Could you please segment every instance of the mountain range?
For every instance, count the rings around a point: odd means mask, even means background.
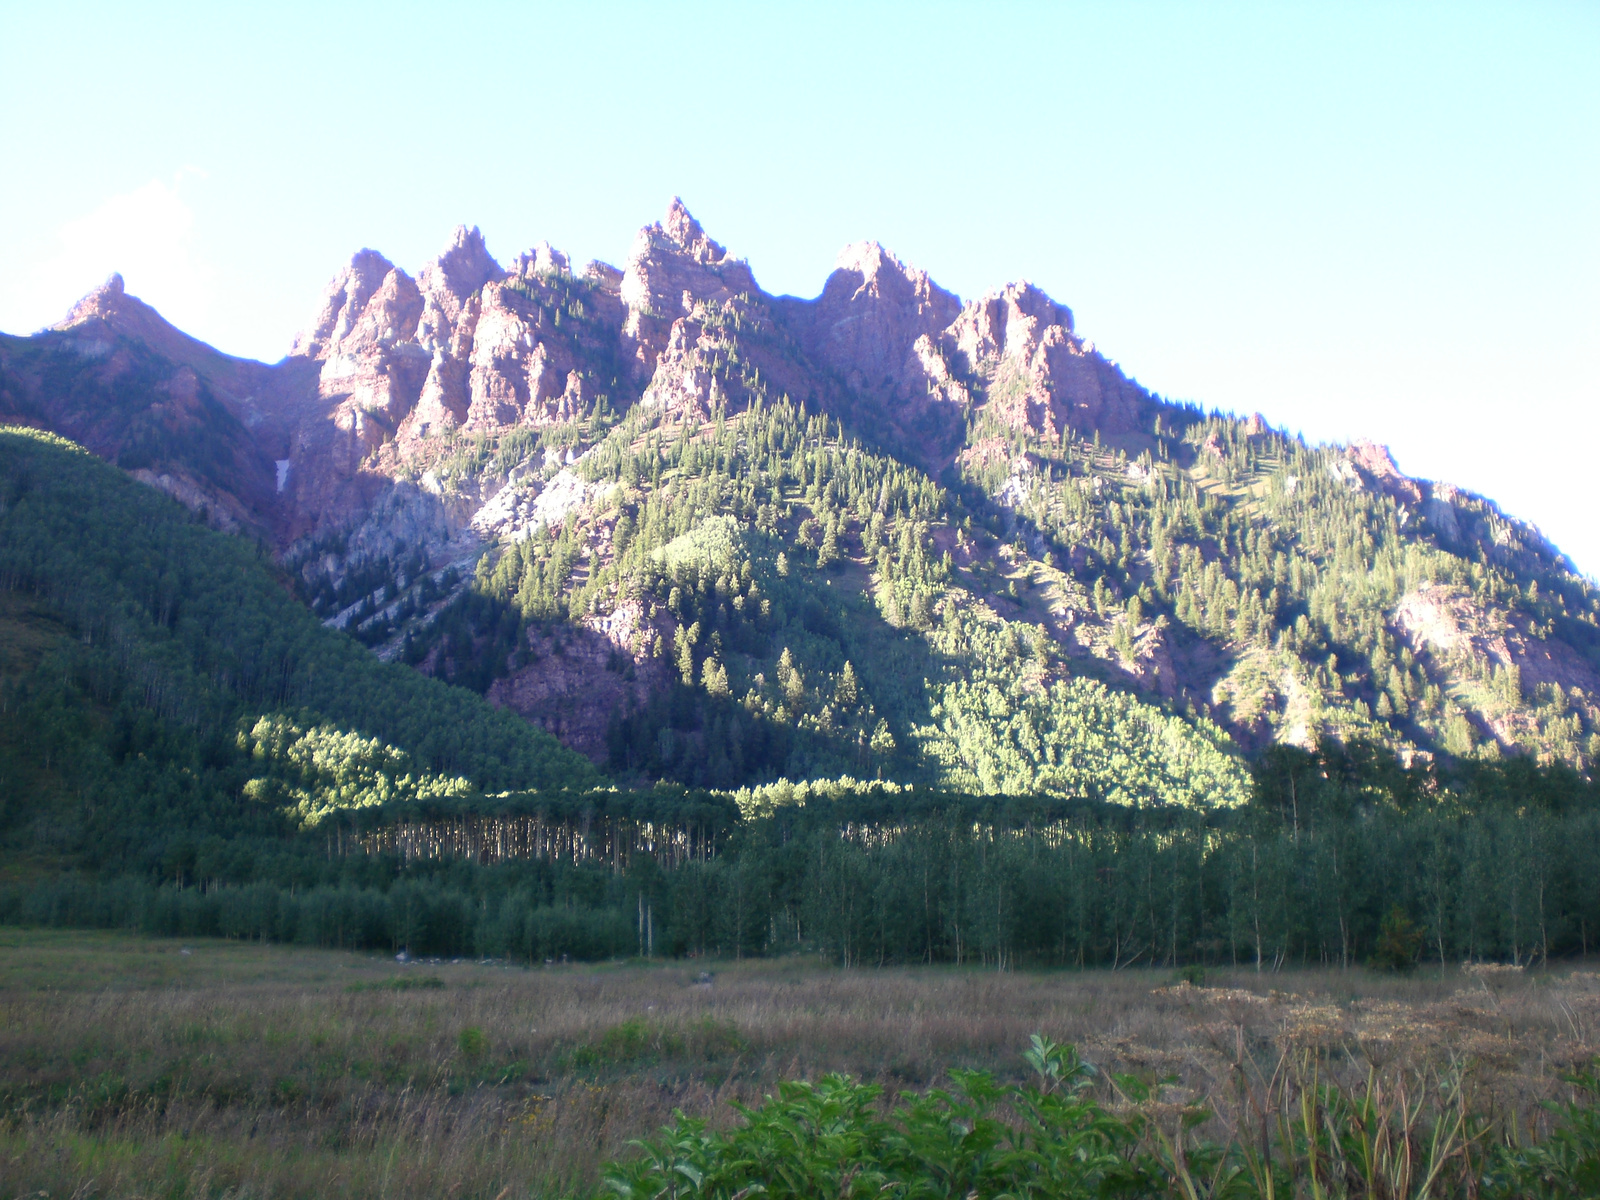
[[[372,249],[352,256],[280,363],[234,359],[178,331],[112,277],[55,326],[28,337],[0,336],[0,422],[55,432],[180,502],[217,529],[254,544],[292,596],[382,658],[471,689],[553,735],[620,783],[659,779],[715,787],[854,774],[974,791],[1090,795],[1129,802],[1236,803],[1245,796],[1248,756],[1274,743],[1372,742],[1405,760],[1526,755],[1587,771],[1600,753],[1600,594],[1539,532],[1478,495],[1404,475],[1380,445],[1311,445],[1268,426],[1155,396],[1076,332],[1070,310],[1024,281],[965,302],[873,242],[846,247],[818,298],[772,296],[675,199],[663,220],[639,231],[626,265],[574,264],[545,243],[503,264],[465,227],[414,279]]]

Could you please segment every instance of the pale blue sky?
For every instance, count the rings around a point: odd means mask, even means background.
[[[57,319],[74,298],[114,269],[177,324],[235,354],[280,358],[334,270],[357,248],[370,245],[415,272],[461,222],[479,224],[501,260],[544,238],[581,259],[623,260],[637,227],[658,218],[675,192],[771,291],[815,295],[844,243],[873,237],[963,297],[1026,276],[1075,309],[1080,330],[1146,385],[1173,397],[1265,416],[1315,438],[1367,436],[1391,444],[1403,469],[1485,492],[1542,527],[1589,572],[1600,571],[1594,461],[1600,406],[1600,4],[1110,4],[601,6],[449,5],[93,6],[0,2],[0,330],[26,332]]]

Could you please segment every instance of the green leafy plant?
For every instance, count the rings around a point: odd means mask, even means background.
[[[1557,1128],[1538,1145],[1483,1152],[1490,1125],[1470,1108],[1460,1078],[1401,1074],[1347,1089],[1325,1079],[1315,1056],[1282,1059],[1251,1104],[1257,1116],[1222,1142],[1197,1135],[1212,1115],[1202,1106],[1163,1103],[1162,1085],[1123,1074],[1106,1080],[1069,1048],[1035,1035],[1023,1056],[1033,1076],[1021,1085],[1003,1085],[985,1071],[951,1071],[952,1086],[909,1095],[889,1109],[880,1088],[841,1075],[784,1083],[758,1107],[737,1106],[743,1123],[722,1133],[682,1114],[655,1139],[637,1143],[638,1156],[605,1169],[603,1193],[621,1200],[848,1197],[1089,1200],[1107,1197],[1169,1197],[1180,1200],[1419,1200],[1475,1197],[1556,1199],[1600,1195],[1600,1073],[1573,1077],[1580,1099],[1552,1107]]]
[[[1600,1197],[1600,1059],[1585,1071],[1564,1077],[1574,1090],[1575,1098],[1567,1103],[1545,1103],[1556,1121],[1547,1137],[1537,1144],[1503,1146],[1492,1156],[1483,1194],[1493,1200],[1565,1200],[1570,1197]]]
[[[900,1106],[885,1112],[881,1088],[836,1074],[815,1082],[786,1082],[758,1108],[738,1107],[744,1123],[728,1132],[709,1132],[706,1123],[681,1115],[656,1139],[639,1144],[640,1156],[605,1171],[605,1193],[628,1200],[692,1196],[724,1199],[760,1194],[779,1200],[819,1197],[1078,1197],[1149,1194],[1163,1185],[1159,1163],[1140,1147],[1143,1119],[1111,1113],[1087,1093],[1095,1072],[1070,1049],[1036,1036],[1025,1056],[1035,1075],[1026,1086],[1002,1085],[984,1071],[952,1071],[953,1086],[907,1098]]]

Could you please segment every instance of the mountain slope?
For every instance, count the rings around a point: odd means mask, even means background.
[[[965,303],[875,244],[848,247],[816,300],[772,297],[675,201],[664,220],[641,231],[624,270],[594,263],[579,271],[546,245],[502,268],[468,229],[414,280],[372,250],[355,255],[284,362],[270,367],[207,355],[116,289],[102,289],[57,331],[0,344],[0,401],[38,425],[90,428],[78,412],[167,411],[171,380],[188,371],[217,400],[202,437],[177,425],[162,447],[168,477],[197,479],[270,540],[315,612],[391,657],[484,692],[621,775],[720,784],[848,771],[987,790],[1089,792],[1127,799],[1228,800],[1239,793],[1239,755],[1277,741],[1372,740],[1405,756],[1529,753],[1587,770],[1600,748],[1600,598],[1539,535],[1480,497],[1402,476],[1379,446],[1310,447],[1266,427],[1166,402],[1142,389],[1076,333],[1070,311],[1024,282]],[[157,363],[140,389],[112,379],[80,346],[90,335]]]
[[[593,786],[598,776],[587,762],[479,698],[375,659],[343,635],[324,628],[292,597],[253,543],[204,529],[182,508],[57,437],[0,426],[0,762],[1,824],[10,835],[30,827],[63,852],[106,856],[145,832],[272,830],[315,821],[327,807],[488,790]]]

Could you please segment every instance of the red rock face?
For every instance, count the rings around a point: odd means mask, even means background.
[[[576,629],[565,629],[559,642],[547,633],[530,630],[530,648],[537,657],[533,663],[494,683],[487,694],[491,702],[511,710],[556,736],[564,744],[603,765],[607,758],[606,734],[613,713],[644,704],[652,693],[669,685],[675,674],[665,659],[653,657],[650,642],[660,632],[651,625],[637,600],[620,604],[610,615],[585,617]]]
[[[1420,505],[1424,499],[1422,489],[1416,481],[1405,476],[1398,470],[1387,447],[1363,440],[1353,444],[1350,449],[1352,461],[1378,489],[1392,496],[1403,505]]]
[[[1011,284],[966,305],[873,242],[846,248],[816,302],[786,302],[786,312],[808,352],[858,395],[869,398],[928,467],[940,469],[957,453],[968,415],[979,410],[1006,427],[1054,438],[1067,429],[1121,434],[1138,428],[1149,397],[1073,331],[1071,312],[1028,283]]]
[[[1089,344],[1074,335],[1072,312],[1027,282],[1009,285],[967,305],[944,335],[972,373],[985,381],[989,412],[1006,425],[1054,438],[1069,428],[1076,432],[1127,433],[1137,428],[1149,398]]]
[[[959,299],[935,285],[926,273],[906,266],[876,243],[853,244],[840,253],[834,270],[808,316],[806,346],[836,370],[852,388],[868,395],[891,389],[909,394],[925,387],[930,371],[916,349],[921,338],[937,342],[962,310]]]
[[[576,277],[565,255],[543,243],[501,268],[476,228],[461,227],[415,280],[374,250],[361,250],[335,276],[285,362],[272,366],[228,358],[177,331],[113,280],[80,303],[59,328],[80,346],[97,336],[138,345],[194,373],[199,385],[249,432],[234,435],[250,462],[231,487],[174,463],[146,465],[177,495],[204,496],[231,521],[273,531],[281,547],[358,523],[403,466],[424,467],[442,453],[448,431],[488,434],[574,419],[603,391],[616,409],[638,400],[680,419],[705,419],[719,405],[737,412],[757,385],[860,425],[933,471],[947,466],[961,450],[968,416],[984,410],[1003,425],[1055,437],[1066,428],[1116,431],[1135,422],[1146,395],[1073,333],[1071,312],[1028,284],[1012,285],[966,305],[874,242],[846,247],[816,300],[775,299],[760,291],[747,264],[730,256],[675,198],[663,220],[640,230],[624,270],[593,263]],[[62,429],[93,437],[91,422],[81,419]],[[102,435],[97,445],[110,452],[119,439]],[[169,401],[165,420],[182,420]]]
[[[669,348],[675,323],[692,312],[697,303],[731,303],[739,294],[756,295],[759,290],[746,263],[729,257],[723,247],[711,240],[676,197],[663,221],[642,229],[637,235],[619,285],[619,295],[627,311],[622,333],[639,381],[648,382],[656,375],[662,354]]]
[[[222,529],[263,534],[269,531],[274,477],[272,449],[282,444],[282,432],[264,418],[277,377],[273,367],[230,357],[176,330],[140,300],[126,294],[121,277],[114,275],[76,305],[64,322],[30,338],[0,337],[0,421],[27,424],[61,433],[194,508]]]

